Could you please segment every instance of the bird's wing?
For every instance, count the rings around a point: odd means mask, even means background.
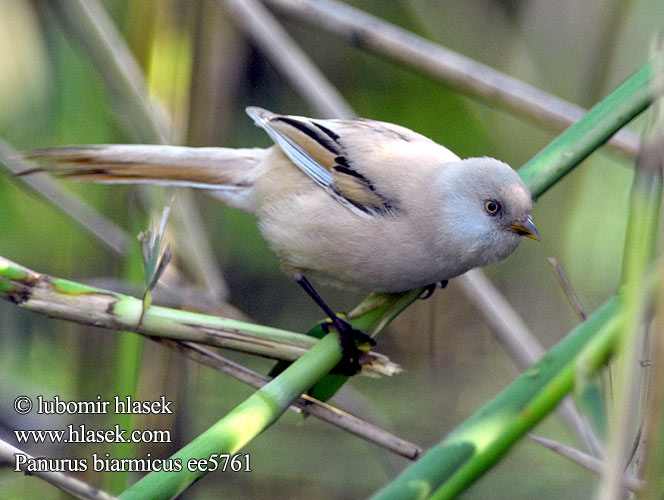
[[[367,120],[319,120],[296,116],[279,115],[257,107],[248,107],[247,112],[257,125],[264,129],[273,141],[277,144],[293,163],[322,187],[334,198],[355,213],[364,216],[393,214],[396,210],[395,201],[380,193],[371,180],[354,166],[353,159],[343,141],[335,130],[339,124],[357,123],[364,127],[369,123],[379,126],[381,122],[371,122]]]

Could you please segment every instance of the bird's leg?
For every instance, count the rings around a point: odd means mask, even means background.
[[[326,331],[331,325],[338,331],[343,354],[341,362],[335,368],[333,372],[346,375],[353,375],[359,372],[361,368],[360,358],[364,352],[357,347],[357,342],[364,343],[368,343],[372,346],[377,343],[374,339],[360,330],[354,328],[346,321],[340,318],[325,302],[316,291],[306,277],[300,276],[296,281],[319,306],[331,320],[331,324],[322,326]]]
[[[434,292],[438,285],[437,283],[432,283],[423,287],[424,291],[422,295],[421,297],[420,295],[420,300],[425,300],[432,296],[433,292]],[[443,289],[447,286],[448,282],[448,280],[444,280],[439,283],[440,284],[440,288]]]

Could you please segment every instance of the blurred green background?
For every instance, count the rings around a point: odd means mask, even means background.
[[[470,0],[385,2],[365,0],[348,3],[579,105],[589,107],[647,60],[652,40],[664,17],[662,0],[560,0]],[[150,93],[172,118],[171,142],[190,145],[267,146],[271,143],[244,113],[244,107],[255,104],[281,113],[316,115],[283,76],[239,30],[220,2],[209,0],[114,0],[102,2],[146,74]],[[389,379],[354,378],[332,402],[427,449],[511,381],[519,372],[452,281],[447,289],[413,306],[380,336],[378,350],[402,365],[406,371]],[[588,312],[612,294],[618,284],[631,173],[629,161],[599,151],[537,203],[533,216],[543,241],[526,241],[507,261],[486,271],[547,348],[577,324],[546,258],[559,259]],[[93,65],[44,1],[0,0],[0,137],[19,150],[56,145],[135,142],[139,135]],[[429,136],[462,156],[495,156],[518,168],[556,135],[377,57],[357,50],[332,35],[283,18],[285,27],[360,115],[401,124]],[[120,377],[133,372],[134,361],[125,358],[129,335],[39,317],[4,302],[0,304],[0,436],[13,443],[12,430],[19,428],[58,428],[83,422],[82,416],[16,415],[13,399],[22,394],[77,400],[111,399]],[[251,455],[252,473],[218,473],[207,476],[185,493],[182,498],[364,498],[394,477],[408,462],[322,423],[290,413],[243,450]],[[169,278],[178,306],[224,315],[229,314],[296,331],[304,331],[320,318],[320,311],[280,269],[249,216],[227,209],[203,193],[193,193],[214,260],[224,280],[213,300],[188,263],[187,242],[173,220],[168,237],[176,257],[171,267],[181,275]],[[46,274],[127,290],[128,279],[137,279],[138,253],[123,258],[110,251],[17,179],[0,177],[0,255]],[[138,428],[173,430],[174,443],[140,446],[130,452],[133,457],[167,457],[251,394],[251,389],[147,341],[139,350],[137,398],[150,401],[165,393],[177,412],[170,418],[140,417],[131,424]],[[595,477],[525,439],[494,469],[462,496],[467,499],[589,498]],[[174,191],[177,208],[182,191],[60,183],[135,236]],[[69,498],[49,484],[0,468],[0,499]],[[97,444],[68,446],[22,446],[31,454],[90,459],[91,453],[123,453]],[[363,297],[356,293],[324,288],[320,290],[338,310],[348,310]],[[574,445],[575,440],[553,415],[536,432]],[[119,492],[109,474],[89,471],[80,476],[95,485]],[[272,362],[225,353],[259,371],[267,372]],[[112,427],[116,422],[112,414],[84,421],[99,428]],[[227,300],[237,311],[219,305],[219,299]]]

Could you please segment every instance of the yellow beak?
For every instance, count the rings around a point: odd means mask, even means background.
[[[511,225],[512,231],[518,234],[535,240],[539,240],[539,234],[530,216],[529,216],[521,222],[515,223]]]

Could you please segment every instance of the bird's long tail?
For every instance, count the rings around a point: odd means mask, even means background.
[[[255,173],[255,167],[265,155],[265,149],[200,148],[154,145],[88,145],[47,148],[35,150],[24,153],[25,158],[39,162],[42,166],[21,172],[19,176],[41,172],[76,180],[103,183],[132,184],[136,183],[190,187],[214,190],[213,194],[229,205],[251,212],[249,196]]]

